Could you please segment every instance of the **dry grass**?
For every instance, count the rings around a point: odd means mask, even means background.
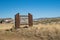
[[[14,25],[15,24],[6,23],[2,23],[4,24],[0,24],[0,30],[3,30],[12,28]]]
[[[34,27],[24,28],[20,28],[16,30],[14,29],[11,30],[13,31],[0,31],[0,40],[60,40],[60,25],[58,24],[40,24],[36,25],[32,26]],[[10,25],[10,24],[9,23],[9,25]],[[1,26],[1,25],[0,24],[0,26]],[[9,27],[10,29],[10,26]]]

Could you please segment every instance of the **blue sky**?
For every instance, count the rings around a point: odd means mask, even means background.
[[[9,17],[14,18],[14,15],[19,12],[21,15],[28,15],[26,14],[31,13],[33,16],[33,18],[39,18],[52,17],[60,17],[60,0],[0,0],[0,18],[4,18]]]

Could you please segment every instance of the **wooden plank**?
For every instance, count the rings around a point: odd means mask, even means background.
[[[33,26],[33,18],[31,14],[29,12],[28,15],[28,22],[29,26]]]
[[[18,12],[15,16],[15,29],[19,28],[20,24],[20,16]]]

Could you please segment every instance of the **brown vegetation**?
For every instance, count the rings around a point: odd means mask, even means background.
[[[60,40],[60,25],[58,24],[41,24],[35,25],[32,27],[30,27],[26,28],[22,27],[16,30],[13,28],[11,27],[14,25],[10,24],[0,24],[0,29],[2,28],[5,29],[7,28],[8,30],[1,30],[0,31],[0,40]],[[9,30],[10,27],[11,28],[13,29],[11,30]]]

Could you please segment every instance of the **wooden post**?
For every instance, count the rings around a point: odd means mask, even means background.
[[[33,19],[31,14],[29,12],[28,15],[28,24],[29,26],[33,26]]]
[[[20,24],[20,16],[18,12],[15,16],[15,29],[19,28]]]

